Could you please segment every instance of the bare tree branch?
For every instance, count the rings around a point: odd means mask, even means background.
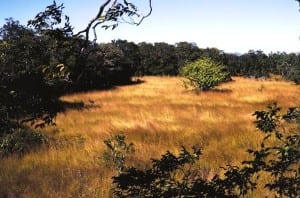
[[[153,9],[152,6],[152,0],[149,0],[149,7],[150,9],[147,15],[143,16],[139,22],[135,24],[137,25],[137,26],[141,24],[145,18],[149,17],[151,14]]]
[[[88,44],[89,38],[89,33],[91,28],[93,29],[94,39],[94,43],[97,40],[96,27],[104,22],[113,21],[116,23],[114,24],[105,26],[106,28],[111,27],[114,29],[121,21],[118,19],[113,20],[110,18],[106,18],[102,19],[103,13],[105,12],[106,8],[109,4],[111,4],[107,10],[112,10],[116,7],[121,4],[122,5],[120,2],[118,5],[118,0],[106,0],[100,7],[98,12],[96,16],[89,22],[86,28],[80,31],[76,34],[75,33],[74,37],[77,37],[82,34],[85,33],[85,48]],[[140,18],[140,19],[137,23],[132,17],[131,19],[131,15],[135,15],[138,17],[142,16],[136,12],[138,11],[136,10],[131,11],[129,10],[122,10],[120,11],[124,13],[129,15],[127,16],[132,20],[128,21],[126,21],[122,16],[115,17],[117,18],[121,17],[122,22],[125,22],[134,25],[140,25],[143,21],[143,20],[151,15],[152,11],[152,0],[148,0],[150,9],[148,13]],[[116,10],[119,11],[121,10]]]
[[[102,20],[101,22],[97,22],[93,27],[94,39],[95,42],[97,40],[97,36],[96,27],[102,23],[103,23]]]
[[[75,35],[74,36],[76,37],[83,33],[85,33],[86,37],[85,35],[85,41],[86,45],[87,45],[89,38],[89,32],[91,27],[93,23],[99,19],[103,13],[106,6],[110,4],[109,3],[113,0],[106,0],[100,7],[98,12],[95,18],[94,18],[89,22],[87,26],[84,30],[80,31]]]

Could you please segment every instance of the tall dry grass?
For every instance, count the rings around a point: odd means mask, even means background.
[[[233,81],[219,86],[217,90],[198,94],[184,89],[180,77],[142,77],[144,83],[103,91],[95,91],[65,96],[61,99],[70,102],[84,102],[86,109],[71,109],[57,116],[57,127],[49,127],[44,131],[52,140],[50,146],[43,148],[38,152],[33,152],[21,158],[13,157],[2,159],[0,163],[0,194],[4,197],[110,197],[111,178],[115,172],[105,165],[101,156],[105,146],[102,141],[115,134],[124,134],[127,140],[134,143],[136,151],[134,156],[130,157],[130,164],[143,168],[149,166],[149,158],[157,158],[167,150],[178,153],[181,145],[188,147],[195,145],[203,147],[203,155],[199,163],[204,177],[208,177],[220,171],[219,167],[228,164],[237,164],[243,160],[249,159],[249,155],[245,152],[249,148],[258,148],[261,137],[261,133],[257,132],[253,123],[254,119],[252,113],[256,110],[264,109],[267,104],[276,101],[284,108],[291,106],[300,105],[300,87],[290,82],[278,81],[261,81],[235,77]],[[248,196],[253,197],[259,196],[260,191]]]

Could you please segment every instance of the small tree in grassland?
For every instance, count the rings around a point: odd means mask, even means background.
[[[192,86],[195,90],[199,90],[206,91],[213,88],[223,82],[227,80],[229,75],[225,70],[224,66],[220,64],[215,62],[209,58],[208,57],[204,57],[199,59],[194,62],[188,63],[182,68],[180,72],[181,76],[185,77],[188,80],[184,80],[185,87]]]

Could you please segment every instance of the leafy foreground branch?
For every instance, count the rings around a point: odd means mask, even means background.
[[[276,197],[297,197],[300,193],[299,185],[300,181],[299,173],[300,151],[300,108],[290,108],[287,113],[283,115],[279,115],[280,108],[275,103],[267,107],[268,111],[257,111],[253,114],[256,116],[256,126],[265,136],[261,143],[260,149],[256,150],[248,150],[248,152],[254,159],[242,162],[242,167],[228,165],[224,168],[225,172],[223,176],[215,175],[213,179],[209,180],[200,176],[200,171],[194,163],[200,159],[201,153],[201,149],[193,147],[192,153],[183,146],[179,155],[177,156],[168,151],[159,159],[152,159],[152,167],[146,170],[142,170],[135,167],[127,167],[125,164],[125,155],[132,147],[132,143],[126,145],[124,136],[117,136],[111,139],[105,141],[110,151],[105,153],[107,159],[116,166],[119,174],[113,177],[114,186],[113,191],[114,195],[118,197],[239,197],[244,196],[255,189],[260,182],[259,178],[261,174],[270,174],[270,180],[264,186]],[[284,130],[289,126],[289,131]],[[120,148],[117,148],[119,144]]]

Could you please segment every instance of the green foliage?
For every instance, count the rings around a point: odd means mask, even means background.
[[[268,106],[268,111],[256,111],[254,114],[257,120],[256,125],[265,135],[258,150],[248,150],[248,153],[252,155],[252,160],[242,162],[243,166],[240,167],[228,165],[224,169],[225,171],[223,176],[215,175],[211,181],[200,177],[200,171],[194,162],[199,161],[201,154],[201,149],[193,148],[193,152],[189,152],[186,148],[182,147],[181,151],[178,156],[168,151],[159,159],[152,159],[152,165],[149,169],[141,170],[135,167],[129,167],[123,166],[121,171],[118,175],[113,177],[114,189],[114,194],[118,197],[237,197],[246,196],[249,192],[254,190],[260,182],[259,177],[262,173],[267,173],[271,177],[265,184],[265,188],[274,193],[276,197],[298,197],[300,190],[299,186],[300,178],[299,166],[300,154],[300,107],[290,108],[285,115],[278,115],[280,109],[275,103]],[[284,125],[291,123],[299,125],[293,128],[287,134]],[[122,141],[125,141],[123,136]]]
[[[152,44],[143,42],[139,43],[140,59],[140,64],[137,68],[137,72],[136,73],[140,75],[177,75],[178,73],[178,60],[175,48],[175,46],[162,42]]]
[[[137,75],[137,68],[140,64],[140,53],[138,45],[137,45],[133,42],[129,42],[126,40],[121,40],[120,39],[112,41],[112,44],[121,50],[123,54],[122,60],[120,61],[119,65],[122,65],[124,69],[123,70],[128,72],[131,76],[133,74]]]
[[[119,18],[123,18],[126,16],[127,16],[132,20],[133,20],[132,17],[137,16],[135,17],[139,17],[138,8],[132,3],[125,1],[122,3],[115,1],[114,6],[110,7],[103,18],[99,18],[99,21],[102,22],[108,21],[112,23],[113,24],[106,25],[102,25],[102,28],[108,29],[109,28],[115,29],[118,26],[119,22]]]
[[[161,159],[152,159],[152,168],[148,169],[144,171],[133,167],[130,167],[124,170],[119,176],[113,177],[113,182],[117,185],[113,193],[118,197],[171,197],[187,195],[185,191],[189,188],[189,173],[179,176],[178,174],[182,171],[186,170],[187,166],[191,165],[198,160],[201,153],[200,149],[195,148],[193,153],[188,152],[183,146],[181,152],[178,157],[168,151],[167,153],[163,155]]]
[[[91,47],[90,51],[85,58],[84,63],[84,67],[80,66],[81,70],[79,74],[76,74],[77,78],[76,79],[77,82],[81,87],[89,89],[94,88],[108,88],[115,85],[126,84],[130,83],[133,72],[129,66],[123,62],[125,58],[123,51],[112,43],[105,44],[101,44],[97,45]],[[71,74],[72,77],[72,71]]]
[[[271,104],[273,105],[269,105],[266,107],[270,110],[268,111],[256,111],[253,115],[257,116],[256,117],[256,121],[255,121],[257,128],[259,128],[262,132],[267,133],[271,133],[275,131],[277,129],[278,125],[278,119],[279,121],[278,113],[280,110],[276,103]]]
[[[240,57],[240,61],[243,66],[241,70],[242,74],[248,76],[254,76],[255,78],[264,77],[268,77],[269,73],[272,71],[272,67],[274,67],[270,62],[270,60],[267,55],[260,51],[249,50],[249,52],[245,54],[244,54]]]
[[[44,76],[44,77],[47,81],[48,82],[62,80],[66,80],[67,82],[68,78],[69,74],[70,74],[64,64],[59,64],[55,66],[44,66],[46,65],[41,66],[42,72]]]
[[[177,67],[179,68],[183,67],[186,63],[195,61],[196,60],[200,57],[201,53],[199,48],[198,47],[195,43],[181,42],[175,44],[175,48],[177,60]]]
[[[127,144],[125,141],[125,136],[123,135],[116,135],[104,141],[104,142],[108,149],[108,150],[103,153],[103,157],[105,161],[108,166],[112,166],[120,173],[122,173],[125,167],[125,160],[127,156],[128,155],[134,152],[133,143],[131,143]]]
[[[33,20],[28,20],[28,25],[31,26],[40,33],[55,38],[62,38],[69,37],[73,35],[73,29],[69,22],[69,18],[68,16],[63,14],[64,5],[63,4],[59,5],[56,4],[55,0],[51,5],[47,6],[45,10],[44,11],[37,14]]]
[[[300,190],[299,184],[300,182],[300,171],[299,167],[300,155],[300,107],[290,108],[286,114],[281,116],[276,113],[280,110],[275,103],[273,105],[268,107],[269,111],[258,111],[254,113],[258,119],[257,126],[263,132],[267,133],[261,144],[260,150],[255,151],[251,150],[247,151],[254,156],[254,160],[245,162],[244,163],[252,166],[253,171],[258,172],[266,172],[271,174],[273,180],[266,184],[265,187],[274,192],[280,197],[286,196],[289,197],[298,197]],[[297,127],[291,128],[286,134],[285,128],[282,122],[297,124]],[[276,145],[274,146],[268,143],[272,138],[276,140]],[[265,122],[265,125],[260,123]],[[268,115],[266,116],[259,116],[261,115]]]
[[[0,157],[3,157],[11,155],[16,155],[21,156],[30,151],[37,149],[43,144],[47,143],[47,137],[42,134],[37,132],[33,132],[32,130],[21,127],[14,129],[11,133],[5,134],[0,137]]]
[[[117,197],[238,197],[246,194],[248,189],[252,189],[255,184],[250,181],[248,172],[246,171],[242,172],[238,167],[228,166],[224,177],[215,176],[211,181],[201,178],[199,174],[199,169],[195,166],[195,162],[199,160],[201,153],[201,149],[193,147],[193,152],[189,152],[185,147],[182,147],[180,154],[177,156],[168,151],[159,159],[152,159],[152,167],[145,170],[140,170],[134,167],[128,167],[121,173],[113,178],[113,183],[115,184],[114,193]]]
[[[184,66],[181,70],[181,75],[187,79],[188,80],[183,82],[186,82],[184,83],[191,86],[196,89],[200,89],[201,90],[206,91],[214,87],[223,82],[227,79],[227,75],[229,75],[223,70],[226,69],[222,65],[215,62],[209,58],[205,57],[197,60],[194,62],[189,63]]]
[[[35,127],[43,127],[50,124],[54,124],[54,118],[56,114],[61,108],[61,104],[59,100],[60,95],[64,92],[67,83],[62,84],[63,79],[67,74],[66,67],[61,62],[69,63],[66,57],[71,50],[69,47],[64,49],[70,35],[70,28],[67,17],[64,24],[60,28],[63,6],[57,6],[54,1],[54,4],[47,7],[47,10],[38,14],[35,19],[28,22],[31,28],[20,25],[18,21],[14,21],[11,17],[6,23],[0,30],[0,115],[1,113],[0,125],[1,157],[15,154],[22,155],[27,152],[38,147],[45,142],[46,137],[38,132],[35,132],[23,126],[23,122],[29,122]],[[44,67],[41,65],[50,65]]]
[[[299,84],[300,82],[300,69],[299,65],[300,61],[300,57],[299,54],[292,53],[288,54],[284,53],[275,53],[277,54],[273,54],[269,55],[269,58],[272,63],[274,67],[274,68],[272,72],[278,74],[282,75],[285,79],[291,80]]]

